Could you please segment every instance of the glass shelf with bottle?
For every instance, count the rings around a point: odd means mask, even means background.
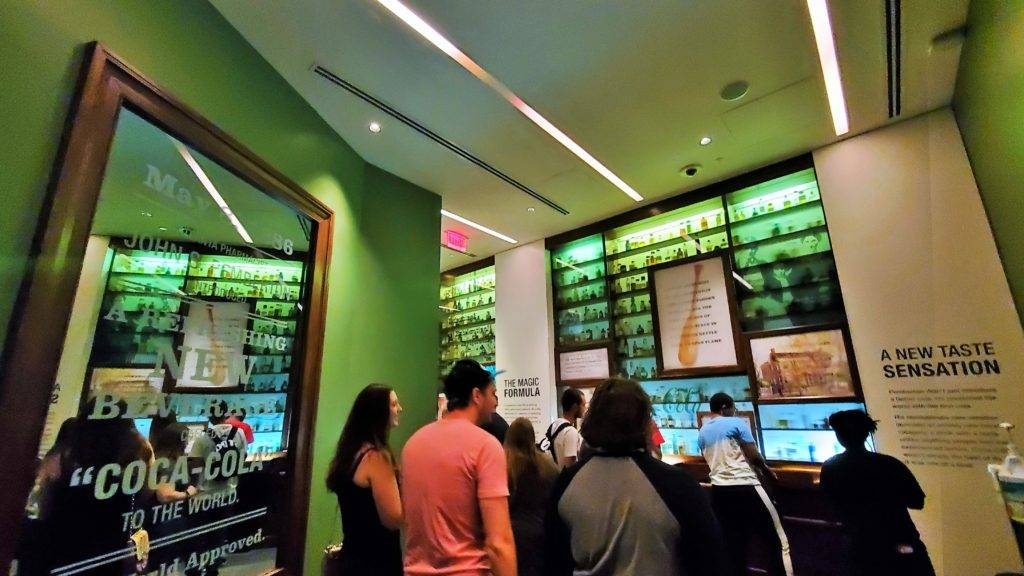
[[[130,273],[111,275],[108,280],[106,291],[110,293],[149,293],[157,295],[164,294],[177,294],[185,283],[185,276],[157,275],[150,275]]]
[[[189,254],[170,254],[114,247],[110,271],[115,274],[134,274],[180,276],[185,276],[188,266]]]
[[[599,302],[597,303],[584,305],[562,310],[558,312],[557,318],[559,326],[566,326],[582,324],[597,321],[606,321],[608,318],[608,306],[607,302]]]
[[[706,403],[715,393],[724,392],[730,395],[737,402],[752,400],[754,395],[747,375],[729,375],[725,376],[697,377],[667,380],[656,380],[641,382],[642,386],[651,398],[652,404],[701,403]]]
[[[822,228],[795,235],[790,235],[769,241],[757,243],[749,247],[739,247],[733,251],[737,269],[742,269],[769,264],[788,262],[817,254],[832,251],[828,232]]]
[[[615,337],[620,338],[626,336],[633,336],[653,334],[653,321],[650,315],[615,320]]]
[[[298,300],[300,293],[300,285],[283,285],[275,283],[260,284],[232,281],[190,279],[185,283],[184,293],[194,296],[217,297],[229,299],[265,299]]]
[[[731,193],[726,196],[731,224],[735,225],[769,215],[775,215],[808,204],[820,202],[820,195],[813,167]]]
[[[440,291],[440,300],[446,301],[473,294],[493,291],[495,284],[495,273],[493,265],[455,277],[443,276]]]
[[[809,315],[822,315],[840,317],[842,302],[837,285],[829,283],[820,283],[812,285],[783,291],[775,291],[741,298],[739,304],[741,319],[745,329],[750,328],[764,329],[761,323],[776,319],[787,319],[794,321],[799,317]],[[776,327],[787,327],[793,324],[784,324]],[[807,323],[800,321],[800,326]]]
[[[445,310],[446,314],[445,321],[448,325],[453,325],[462,321],[463,318],[481,318],[490,312],[492,317],[495,311],[495,307],[494,303],[489,303],[474,307],[455,311]]]
[[[557,289],[563,289],[602,282],[604,278],[604,262],[597,263],[578,268],[576,267],[557,272],[553,277],[553,281]]]
[[[119,309],[127,315],[142,314],[152,311],[178,313],[182,301],[175,295],[120,293],[112,292],[108,290],[104,296],[105,305],[102,309],[101,318],[105,318],[114,308]]]
[[[603,245],[601,235],[597,234],[573,241],[552,250],[552,270],[561,270],[582,264],[601,261],[604,257]]]
[[[698,414],[702,412],[710,412],[710,404],[706,402],[687,403],[657,404],[653,406],[653,418],[658,426],[663,432],[667,429],[698,429]],[[740,412],[753,412],[755,406],[749,401],[735,401],[736,409]]]
[[[451,312],[457,312],[470,310],[494,304],[494,291],[487,291],[487,292],[471,294],[459,297],[446,303],[443,308]]]
[[[556,287],[555,292],[555,302],[557,306],[561,307],[603,299],[605,296],[605,284],[601,282],[588,284],[584,286],[562,287]]]
[[[243,391],[261,393],[268,392],[280,392],[287,391],[289,378],[289,374],[254,374],[249,377],[248,382],[243,385]]]
[[[613,308],[615,316],[620,316],[642,312],[651,312],[650,294],[648,293],[636,293],[632,295],[623,297],[618,297],[613,300]]]
[[[626,256],[611,260],[610,258],[608,268],[613,276],[627,274],[632,271],[643,269],[653,265],[679,260],[720,249],[728,248],[728,241],[726,232],[723,228],[716,232],[699,238],[685,239],[675,244],[651,250],[638,252],[632,251]]]
[[[465,344],[493,340],[494,336],[493,327],[490,325],[453,331],[442,336],[441,343],[442,346],[447,346],[455,344]]]
[[[653,335],[645,335],[637,337],[617,339],[616,344],[616,353],[620,359],[647,358],[655,357],[655,344]]]
[[[638,274],[615,279],[612,284],[612,293],[616,295],[624,293],[647,289],[648,285],[648,277],[646,271]]]
[[[490,342],[485,342],[474,344],[459,344],[453,347],[445,348],[441,357],[442,361],[453,361],[462,358],[475,357],[487,355],[493,355],[495,351],[494,343]]]
[[[442,331],[450,331],[460,327],[475,326],[484,323],[494,321],[494,308],[488,308],[488,309],[472,312],[452,318],[445,318],[441,325]]]
[[[837,282],[835,263],[829,254],[823,253],[814,257],[804,258],[798,261],[781,262],[746,268],[742,273],[743,282],[737,283],[739,296],[743,297],[751,293],[764,293],[786,291],[813,286],[820,283]]]
[[[813,230],[825,226],[825,217],[821,203],[803,205],[786,211],[771,218],[763,218],[733,224],[731,228],[732,238],[732,245],[737,246],[764,241],[769,239]]]
[[[296,320],[261,319],[253,319],[253,332],[278,336],[294,337],[296,328]]]
[[[269,282],[301,283],[303,275],[303,262],[285,260],[248,258],[218,255],[201,255],[196,258],[190,260],[188,275],[192,277],[209,278],[221,280],[245,280]]]
[[[290,355],[254,355],[249,357],[254,361],[252,375],[267,374],[286,374],[291,370],[292,359]]]
[[[605,234],[605,251],[609,257],[647,247],[657,246],[675,239],[683,238],[725,226],[725,215],[721,198],[713,198],[708,200],[680,208],[658,216],[611,230]]]
[[[657,376],[657,364],[655,358],[645,358],[641,359],[618,359],[618,370],[620,376],[636,380],[641,380],[649,378],[653,378]]]
[[[607,321],[598,321],[593,323],[559,327],[557,337],[558,345],[563,346],[580,344],[599,341],[604,341],[609,339],[609,329]]]
[[[300,312],[295,302],[281,302],[272,300],[270,301],[257,301],[255,310],[257,315],[267,318],[296,318]]]

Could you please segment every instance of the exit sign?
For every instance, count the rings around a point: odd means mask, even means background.
[[[453,230],[444,230],[443,235],[443,244],[449,248],[463,253],[467,252],[467,247],[468,237],[465,235]]]

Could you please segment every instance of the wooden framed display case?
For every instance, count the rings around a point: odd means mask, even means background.
[[[547,239],[551,260],[557,353],[605,343],[614,348],[613,370],[616,375],[639,380],[654,400],[655,418],[667,441],[662,448],[667,460],[680,462],[700,459],[696,444],[696,413],[708,409],[706,402],[715,391],[726,391],[735,398],[738,409],[753,412],[759,447],[768,459],[796,463],[819,463],[840,449],[830,431],[822,430],[822,410],[864,407],[859,388],[848,398],[775,400],[761,399],[751,361],[748,336],[768,335],[777,330],[811,331],[845,324],[845,315],[825,217],[811,158],[808,154]],[[662,336],[657,325],[653,275],[662,270],[704,258],[720,258],[725,262],[737,365],[668,371],[658,357]],[[855,361],[850,353],[850,368],[856,374]],[[808,421],[806,432],[795,425]]]
[[[248,406],[252,433],[274,435],[277,450],[239,447],[234,478],[217,485],[201,466],[178,481],[199,483],[202,491],[231,490],[235,496],[221,501],[244,516],[226,516],[223,535],[246,533],[247,550],[263,557],[261,573],[302,574],[310,480],[312,430],[320,375],[334,212],[241,144],[98,43],[89,46],[32,251],[33,266],[23,282],[0,368],[0,482],[5,487],[0,500],[0,571],[6,573],[17,554],[19,570],[49,569],[102,570],[132,555],[121,517],[149,501],[154,485],[139,493],[125,483],[109,492],[100,489],[100,476],[74,466],[146,466],[153,451],[163,454],[154,436],[165,429],[168,415],[177,410],[186,434],[172,433],[187,454],[224,415],[221,403],[236,417]],[[260,347],[271,336],[290,360],[264,370]],[[231,386],[198,390],[177,389],[185,377]],[[37,476],[36,469],[56,457],[62,462],[58,474]],[[269,376],[285,374],[280,391],[257,390]],[[38,496],[60,490],[66,508]],[[154,539],[151,559],[171,560]],[[189,515],[187,522],[202,532],[203,515]],[[237,320],[225,321],[222,310],[241,309]],[[189,535],[183,545],[199,550],[203,546]],[[188,329],[204,313],[207,328]],[[268,406],[249,398],[280,396]],[[59,538],[60,546],[48,546],[39,536]],[[145,525],[150,531],[170,530],[170,526]],[[289,317],[282,305],[299,311]]]

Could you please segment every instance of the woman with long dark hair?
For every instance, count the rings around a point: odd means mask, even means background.
[[[327,486],[338,498],[345,541],[341,554],[341,572],[347,576],[369,575],[400,576],[403,572],[402,555],[398,531],[404,519],[398,484],[397,465],[389,445],[389,431],[398,425],[402,408],[393,389],[381,384],[370,384],[358,394],[341,434],[327,477]]]
[[[537,449],[534,429],[530,419],[520,417],[514,420],[507,431],[504,444],[506,455],[510,496],[509,501],[510,516],[517,553],[518,576],[539,576],[543,574],[544,522],[547,505],[558,471],[551,457]]]

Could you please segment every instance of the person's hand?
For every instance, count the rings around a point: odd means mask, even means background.
[[[199,491],[198,490],[195,486],[190,485],[185,489],[185,493],[190,497],[197,495]]]

